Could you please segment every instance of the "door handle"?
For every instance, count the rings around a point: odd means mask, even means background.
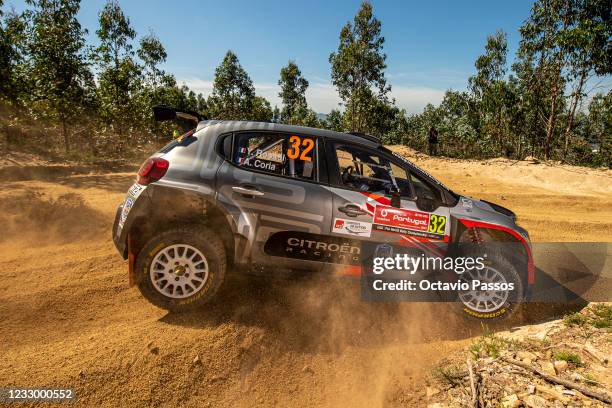
[[[338,211],[342,212],[351,217],[356,217],[360,215],[366,215],[367,213],[366,211],[359,207],[359,205],[352,203],[350,203],[345,205],[338,208]]]
[[[235,186],[231,188],[234,192],[247,196],[263,196],[265,192],[262,192],[253,188],[243,187],[239,186]]]

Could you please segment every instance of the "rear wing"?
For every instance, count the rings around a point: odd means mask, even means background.
[[[154,106],[153,109],[154,117],[156,121],[165,121],[174,120],[178,118],[194,122],[196,125],[205,118],[202,115],[196,112],[188,110],[183,110],[163,105],[158,106]]]

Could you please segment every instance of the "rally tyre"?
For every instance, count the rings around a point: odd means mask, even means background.
[[[481,322],[491,322],[519,318],[520,312],[524,299],[525,289],[524,282],[516,268],[501,251],[487,250],[483,269],[465,272],[461,279],[471,284],[476,280],[490,284],[497,284],[501,287],[513,287],[509,290],[472,290],[456,293],[456,298],[452,305],[456,312],[470,319],[474,319]],[[473,252],[465,255],[475,258],[484,254]]]
[[[227,267],[225,249],[218,235],[208,228],[203,226],[196,227],[180,227],[165,231],[151,238],[144,246],[137,256],[135,266],[135,274],[137,286],[144,297],[156,306],[175,312],[181,312],[198,308],[212,299],[223,283]]]

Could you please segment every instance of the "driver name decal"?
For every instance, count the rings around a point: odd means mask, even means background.
[[[446,227],[446,217],[434,214],[423,212],[380,205],[377,205],[374,210],[373,229],[378,231],[404,234],[433,239],[443,239]]]

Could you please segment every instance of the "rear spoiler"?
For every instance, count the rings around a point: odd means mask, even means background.
[[[198,113],[193,111],[179,109],[168,106],[163,105],[153,106],[154,117],[156,121],[163,121],[174,120],[179,118],[194,122],[196,125],[205,118]]]

